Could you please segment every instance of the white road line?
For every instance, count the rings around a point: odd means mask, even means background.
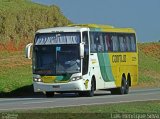
[[[7,101],[18,101],[25,100],[23,101],[27,100],[30,100],[35,99],[37,98],[22,98],[14,99],[6,98],[2,98],[4,99],[0,99],[0,102]],[[37,99],[39,99],[38,97]]]
[[[33,102],[21,103],[24,104],[36,104],[45,103],[54,102],[56,101],[41,101],[37,102]]]

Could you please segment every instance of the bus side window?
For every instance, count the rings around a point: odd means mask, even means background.
[[[130,36],[131,42],[131,51],[135,52],[136,50],[136,43],[135,38],[132,34],[132,36]]]
[[[112,35],[111,38],[113,45],[113,51],[118,52],[119,50],[119,43],[117,35]]]
[[[83,37],[82,41],[85,42],[84,48],[84,52],[83,65],[83,69],[82,74],[84,75],[88,73],[88,66],[89,62],[88,64],[89,60],[89,51],[88,38],[88,32],[83,32],[82,35],[82,39]]]
[[[96,52],[99,52],[100,48],[100,40],[99,35],[100,34],[96,33],[94,35],[94,40]]]
[[[130,53],[131,49],[131,41],[129,36],[127,34],[126,37],[126,43],[127,51],[129,51]]]
[[[125,51],[124,50],[124,46],[123,37],[121,36],[119,36],[120,49],[121,52]]]
[[[127,48],[127,44],[125,35],[120,35],[119,37],[120,49],[121,52],[125,52],[128,51]]]
[[[91,49],[90,47],[91,53],[94,53],[96,51],[96,47],[94,41],[94,33],[92,32],[90,32],[90,45]]]
[[[105,44],[104,38],[102,33],[99,33],[100,43],[98,47],[100,48],[98,48],[99,52],[104,52],[104,42]]]
[[[105,34],[105,39],[106,43],[105,41],[106,51],[113,51],[112,42],[112,41],[109,34]]]

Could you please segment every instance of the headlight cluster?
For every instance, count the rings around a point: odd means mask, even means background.
[[[41,76],[39,75],[33,75],[33,81],[36,82],[42,82]]]
[[[76,81],[82,79],[82,77],[80,76],[76,76],[78,77],[74,77],[70,80],[72,81]]]
[[[36,82],[42,82],[42,79],[38,78],[33,78],[33,81]]]

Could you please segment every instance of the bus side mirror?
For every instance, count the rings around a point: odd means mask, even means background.
[[[32,58],[31,55],[31,48],[33,44],[34,43],[28,43],[30,44],[26,45],[25,52],[26,58],[31,59]]]
[[[84,43],[80,43],[80,57],[83,58],[84,58]]]

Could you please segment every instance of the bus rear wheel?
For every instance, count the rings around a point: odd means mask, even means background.
[[[45,96],[46,94],[46,98],[47,96],[49,98],[54,97],[54,92],[46,92]]]
[[[124,93],[124,94],[128,94],[129,92],[129,80],[127,80],[126,83],[126,87]]]

